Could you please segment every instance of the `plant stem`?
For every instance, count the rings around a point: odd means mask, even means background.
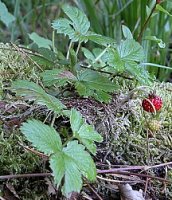
[[[146,137],[147,141],[147,163],[149,166],[150,159],[150,155],[149,142],[149,131],[147,129],[147,139]]]
[[[119,183],[117,184],[121,183],[119,184],[133,183],[142,183],[146,181],[142,180],[129,180],[125,181],[121,180],[117,180],[106,178],[99,176],[97,176],[98,179],[103,180],[108,182]]]
[[[53,52],[55,52],[55,30],[53,30],[52,35],[52,44]]]
[[[37,155],[42,158],[46,160],[48,160],[49,157],[46,155],[37,151],[34,149],[32,149],[28,147],[23,145],[22,143],[18,142],[18,144],[26,150],[30,152],[35,154],[36,155]]]
[[[36,173],[34,174],[20,174],[10,175],[6,175],[0,176],[0,180],[6,179],[19,178],[35,177],[44,177],[53,175],[50,173]]]
[[[79,43],[76,50],[76,55],[78,55],[79,50],[81,46],[81,43],[83,42],[79,42]]]
[[[111,45],[108,45],[95,59],[93,63],[94,64],[105,54],[107,50],[110,46]],[[93,65],[90,64],[86,67],[89,68]]]
[[[136,173],[123,171],[119,171],[121,172],[114,172],[114,174],[128,175],[132,175],[140,177],[152,179],[157,180],[163,182],[172,183],[172,181],[170,180],[165,179],[160,177],[153,176],[145,174]]]
[[[70,50],[72,46],[72,43],[73,45],[72,39],[69,44],[69,45],[66,57],[67,61],[69,58]]]
[[[68,142],[74,139],[74,137],[72,136],[70,137],[69,137],[63,145],[64,148]]]
[[[88,68],[88,66],[79,65],[83,68],[88,69],[102,73],[112,75],[113,77],[117,77],[115,76],[120,77],[121,77],[125,79],[132,80],[133,80],[133,78],[126,76],[122,74],[116,74],[106,71],[104,71],[92,68]]]
[[[126,167],[114,168],[101,170],[97,169],[97,173],[102,174],[112,173],[117,172],[126,171],[139,170],[146,171],[150,169],[153,169],[163,167],[170,165],[172,165],[172,162],[166,162],[168,163],[163,163],[156,165],[148,166],[144,165],[146,166],[130,166]]]
[[[125,171],[128,170],[146,170],[156,168],[162,167],[170,165],[172,165],[172,162],[168,162],[166,163],[162,163],[157,165],[149,166],[131,166],[123,168],[118,168],[103,170],[97,170],[97,173],[100,174],[107,174],[111,173],[118,174],[130,175],[134,175],[147,178],[147,177],[152,179],[156,179],[160,181],[169,182],[171,183],[172,181],[167,180],[163,178],[150,176],[150,175],[143,174],[139,174]],[[6,175],[0,176],[0,180],[6,179],[19,178],[36,177],[43,177],[50,176],[53,174],[51,173],[35,173],[31,174],[24,174]]]
[[[155,4],[152,9],[149,15],[145,21],[142,27],[141,26],[141,30],[137,39],[138,42],[141,43],[142,37],[145,30],[147,26],[148,22],[149,22],[152,15],[156,8],[156,3],[157,5],[156,1]]]
[[[57,114],[55,113],[52,120],[51,125],[51,127],[53,127],[57,116]]]

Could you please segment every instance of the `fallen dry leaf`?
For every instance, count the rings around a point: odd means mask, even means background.
[[[141,190],[137,191],[138,190],[133,190],[131,186],[128,184],[123,185],[125,184],[121,185],[118,186],[120,191],[121,196],[121,200],[145,200],[145,199],[142,194],[142,191]]]

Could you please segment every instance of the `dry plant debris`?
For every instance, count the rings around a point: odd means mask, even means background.
[[[145,197],[144,199],[142,190],[136,191],[138,190],[133,190],[131,186],[128,184],[124,184],[126,185],[120,185],[118,186],[120,191],[121,199],[122,200],[145,200]]]

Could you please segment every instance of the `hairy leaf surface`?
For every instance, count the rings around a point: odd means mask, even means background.
[[[51,86],[55,84],[58,86],[64,86],[65,84],[68,80],[72,81],[76,81],[77,79],[71,72],[63,69],[54,69],[52,70],[47,70],[42,73],[41,74],[41,75],[43,79],[43,83],[47,86]]]
[[[53,172],[55,183],[59,186],[64,177],[64,183],[62,189],[64,195],[69,196],[73,192],[80,192],[82,185],[82,175],[91,181],[95,181],[96,177],[96,167],[89,153],[86,151],[84,146],[80,144],[76,140],[68,142],[66,147],[62,147],[62,145],[60,137],[56,130],[52,127],[48,126],[37,120],[29,120],[21,126],[21,130],[28,140],[32,143],[34,147],[43,152],[50,157],[50,166]]]
[[[72,6],[66,5],[64,5],[62,9],[69,18],[69,20],[63,18],[56,20],[52,23],[52,27],[56,30],[57,30],[57,33],[63,33],[64,35],[68,35],[70,39],[74,42],[79,41],[86,41],[88,40],[86,36],[90,26],[90,22],[88,20],[87,16],[81,11],[77,8]]]
[[[31,100],[35,100],[38,104],[47,106],[47,108],[57,113],[61,112],[62,110],[66,108],[65,105],[62,104],[60,100],[57,99],[57,98],[46,93],[40,86],[33,82],[31,82],[24,80],[17,80],[12,83],[12,90],[16,92],[17,94],[18,95],[23,96],[27,99]]]
[[[71,126],[74,136],[75,137],[83,143],[92,154],[95,154],[96,152],[96,147],[94,143],[95,142],[102,142],[102,138],[101,135],[96,132],[92,126],[85,123],[80,113],[74,109],[71,110],[70,122]]]
[[[72,192],[74,191],[79,193],[82,187],[82,177],[81,175],[85,176],[88,180],[93,181],[96,179],[96,168],[94,163],[89,153],[85,151],[85,147],[83,145],[79,144],[78,145],[78,141],[72,141],[67,144],[67,147],[64,147],[61,153],[57,153],[51,156],[50,161],[50,165],[53,171],[55,182],[59,185],[63,177],[64,177],[64,184],[62,189],[65,196],[67,196]]]
[[[35,147],[39,150],[43,152],[47,155],[51,155],[51,154],[62,150],[62,145],[61,140],[59,135],[54,128],[47,125],[46,125],[40,121],[36,120],[28,120],[25,124],[24,122],[22,126],[20,129],[22,132],[33,145]]]
[[[119,54],[121,58],[125,61],[135,61],[139,62],[143,60],[144,56],[144,52],[143,48],[139,43],[132,39],[126,39],[126,40],[121,42],[121,43],[117,48]]]
[[[78,76],[79,81],[83,84],[87,86],[91,89],[96,90],[102,90],[106,92],[111,92],[117,89],[117,86],[106,77],[95,71],[91,70],[87,69],[89,70],[85,70],[80,74]]]

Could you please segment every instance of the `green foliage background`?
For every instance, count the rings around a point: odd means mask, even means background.
[[[60,92],[67,86],[82,97],[92,97],[98,101],[108,103],[112,96],[112,92],[119,92],[127,82],[122,76],[127,74],[132,90],[139,83],[144,85],[149,83],[156,77],[160,80],[166,80],[170,79],[171,57],[171,18],[172,2],[167,0],[163,1],[160,7],[156,9],[145,28],[141,42],[137,42],[139,34],[155,4],[155,0],[149,1],[125,0],[119,1],[105,0],[91,1],[93,0],[73,1],[25,1],[17,0],[0,2],[0,30],[1,42],[10,42],[23,45],[23,50],[32,56],[25,58],[25,53],[13,46],[1,44],[1,50],[2,61],[0,75],[0,99],[6,98],[4,91],[12,81],[19,77],[30,81],[14,81],[11,87],[18,95],[30,100],[34,100],[37,104],[45,106],[57,115],[70,117],[71,132],[73,133],[72,139],[68,138],[65,142],[63,133],[61,138],[55,129],[37,120],[29,120],[21,126],[21,131],[32,144],[50,157],[50,165],[56,182],[59,186],[63,177],[65,181],[61,189],[66,196],[73,191],[80,192],[82,185],[81,174],[91,181],[96,179],[96,167],[90,155],[95,155],[96,151],[95,142],[101,142],[102,138],[91,126],[83,122],[82,115],[73,108],[70,112],[60,100]],[[124,119],[120,112],[114,110],[116,120],[120,119],[124,124],[122,132],[115,136],[117,140],[111,140],[112,134],[108,137],[113,152],[116,163],[127,160],[127,164],[147,164],[148,153],[141,148],[141,144],[147,145],[146,131],[143,113],[139,105],[139,99],[130,99],[126,112],[128,118]],[[152,158],[148,164],[154,164],[155,159],[158,163],[161,161],[157,157],[159,153],[158,143],[167,146],[166,150],[171,153],[171,141],[167,119],[171,112],[164,106],[163,114],[158,117],[163,123],[163,137],[158,133],[154,141],[150,140],[150,144],[154,147],[150,151]],[[6,152],[2,150],[4,167],[10,165],[15,172],[20,172],[20,168],[14,156],[12,158],[15,162],[6,163],[5,157],[12,153],[9,145],[13,144],[13,134],[9,137],[7,143],[2,130],[1,136],[2,145],[7,146]],[[25,156],[31,161],[41,162],[36,158],[24,153],[20,156]],[[171,95],[162,94],[170,106]],[[112,129],[120,124],[113,124],[115,120],[112,120]],[[70,7],[64,3],[68,3],[77,7]],[[143,160],[140,160],[140,154],[143,154]],[[12,59],[14,63],[5,62]],[[87,14],[84,14],[79,10],[83,10]],[[146,72],[147,67],[151,75]],[[136,108],[131,108],[130,103]],[[51,140],[51,145],[46,141]],[[33,49],[29,51],[25,47]],[[19,147],[16,151],[22,151]],[[163,156],[164,160],[169,158]],[[118,156],[123,159],[118,160]],[[155,85],[156,89],[160,86]],[[33,169],[37,170],[37,166]]]
[[[18,40],[26,45],[30,44],[29,33],[35,32],[40,35],[51,40],[51,28],[50,28],[52,20],[56,19],[64,15],[61,11],[61,6],[65,3],[70,3],[84,11],[90,20],[92,30],[99,34],[102,34],[114,38],[118,42],[122,39],[121,25],[124,24],[129,27],[133,34],[135,39],[136,39],[149,13],[155,2],[155,0],[150,1],[146,0],[139,1],[137,0],[108,0],[110,1],[102,0],[75,0],[71,1],[65,0],[61,1],[55,0],[40,1],[12,0],[13,1],[3,0],[9,11],[14,17],[8,16],[9,20],[13,20],[13,23],[8,23],[8,29],[1,21],[0,28],[0,40],[4,42],[11,40],[13,42]],[[171,46],[172,18],[168,15],[162,12],[156,11],[151,18],[145,31],[142,43],[147,57],[145,61],[171,67]],[[169,70],[152,67],[149,67],[149,71],[154,74],[161,80],[166,80],[169,78],[170,74]],[[172,2],[169,0],[164,0],[160,5],[170,13],[172,10]],[[149,37],[155,36],[166,44],[166,48],[159,48],[156,40],[144,40]],[[59,48],[65,51],[64,38],[62,35],[55,38],[59,45]]]

